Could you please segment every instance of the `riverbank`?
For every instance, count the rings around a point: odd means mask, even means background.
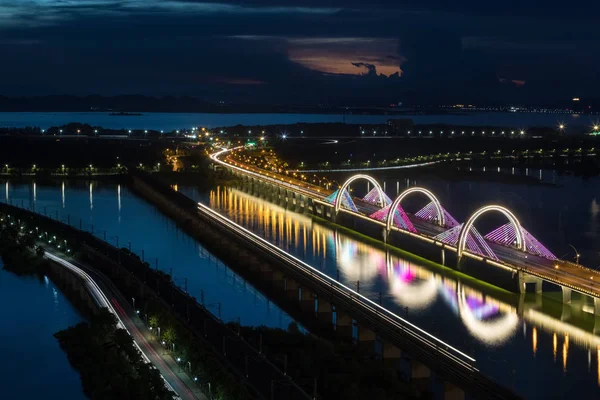
[[[168,390],[158,370],[143,360],[130,335],[123,329],[118,329],[116,317],[106,309],[103,309],[91,317],[89,322],[83,322],[67,329],[58,332],[54,335],[67,355],[71,364],[80,372],[84,392],[90,399],[131,399],[174,400],[173,392]]]
[[[222,321],[211,314],[193,298],[174,284],[169,274],[151,269],[149,265],[127,249],[118,249],[86,232],[82,232],[52,219],[4,204],[0,204],[0,209],[10,213],[12,220],[18,220],[23,224],[39,227],[40,231],[48,232],[49,246],[59,251],[62,244],[68,242],[68,253],[77,255],[85,264],[94,266],[108,277],[125,298],[136,298],[135,306],[140,310],[151,330],[150,319],[154,316],[161,316],[163,332],[174,332],[171,336],[161,336],[159,328],[157,340],[162,338],[162,346],[174,359],[181,360],[182,370],[194,378],[194,382],[206,393],[218,393],[224,399],[252,399],[268,397],[270,379],[277,374],[277,369],[267,360],[262,357],[244,341],[231,342],[226,349],[221,347],[224,338],[237,336]],[[290,399],[304,399],[308,398],[294,385],[284,388]],[[244,353],[252,360],[250,364],[244,362]],[[248,375],[248,367],[254,372]],[[210,380],[199,380],[207,376]]]

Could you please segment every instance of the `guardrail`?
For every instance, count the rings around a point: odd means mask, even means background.
[[[240,238],[278,257],[281,261],[292,265],[300,271],[319,281],[339,294],[347,297],[354,303],[379,316],[389,323],[415,338],[422,344],[432,349],[441,356],[449,358],[470,371],[477,371],[474,365],[476,360],[472,357],[446,343],[429,333],[376,303],[293,256],[280,249],[276,246],[199,202],[198,207],[200,212],[218,221],[231,230],[238,233]]]
[[[526,266],[515,265],[509,262],[503,261],[496,261],[489,258],[465,251],[464,254],[469,257],[482,260],[485,262],[504,269],[512,271],[522,271],[554,283],[580,292],[595,297],[599,297],[598,293],[589,290],[582,286],[578,286],[560,281],[550,274],[541,273]],[[259,179],[295,190],[302,192],[310,197],[317,202],[328,206],[332,205],[322,201],[326,196],[318,196],[313,192],[294,184],[288,183],[283,180],[270,177],[225,162],[218,159],[220,155],[243,147],[242,145],[231,149],[224,149],[210,156],[214,161],[229,168],[237,170],[243,173],[252,175]],[[393,227],[400,232],[427,241],[438,242],[434,239],[424,234],[416,234]],[[560,261],[573,266],[592,274],[599,274],[599,272],[578,264],[562,260]],[[351,214],[355,216],[375,223],[380,223],[357,212],[341,208],[340,211]],[[455,252],[455,246],[445,244],[445,247]],[[564,276],[570,276],[575,277],[574,275],[564,274]]]
[[[284,265],[288,271],[295,272],[304,279],[310,279],[314,285],[319,285],[328,296],[343,308],[350,309],[358,313],[374,327],[379,327],[390,339],[394,338],[410,347],[402,349],[422,362],[429,363],[430,368],[449,376],[452,382],[465,385],[476,393],[490,399],[500,399],[519,398],[516,394],[483,374],[477,369],[475,359],[408,321],[404,319],[293,256],[278,248],[278,247],[206,206],[198,202],[198,211],[204,219],[208,219],[224,231],[234,235],[237,239],[271,258],[280,265]]]

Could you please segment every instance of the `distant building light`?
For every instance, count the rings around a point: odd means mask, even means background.
[[[573,99],[574,102],[579,102],[580,100],[580,98],[576,97],[574,98]]]

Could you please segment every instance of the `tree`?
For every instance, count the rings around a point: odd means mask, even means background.
[[[35,245],[35,239],[31,236],[27,235],[20,237],[20,243],[27,247],[28,248],[33,248]]]
[[[176,339],[176,335],[175,331],[171,326],[164,331],[162,335],[161,335],[163,340],[168,343],[173,343]]]
[[[157,316],[156,315],[152,315],[149,319],[149,325],[154,328],[158,326],[159,324],[159,320]]]
[[[106,338],[114,333],[116,329],[117,319],[108,309],[102,308],[98,313],[91,318],[91,326],[94,331],[98,332],[98,336]]]
[[[45,255],[45,249],[41,246],[37,246],[36,251],[36,255],[41,258],[42,257]]]

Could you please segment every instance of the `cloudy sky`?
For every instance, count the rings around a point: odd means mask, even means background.
[[[0,0],[0,95],[103,94],[193,95],[212,101],[268,103],[385,104],[400,102],[532,102],[551,101],[574,97],[600,97],[600,52],[600,1],[508,0],[497,2],[466,0],[452,2],[445,0],[216,0],[210,1],[192,0]]]

